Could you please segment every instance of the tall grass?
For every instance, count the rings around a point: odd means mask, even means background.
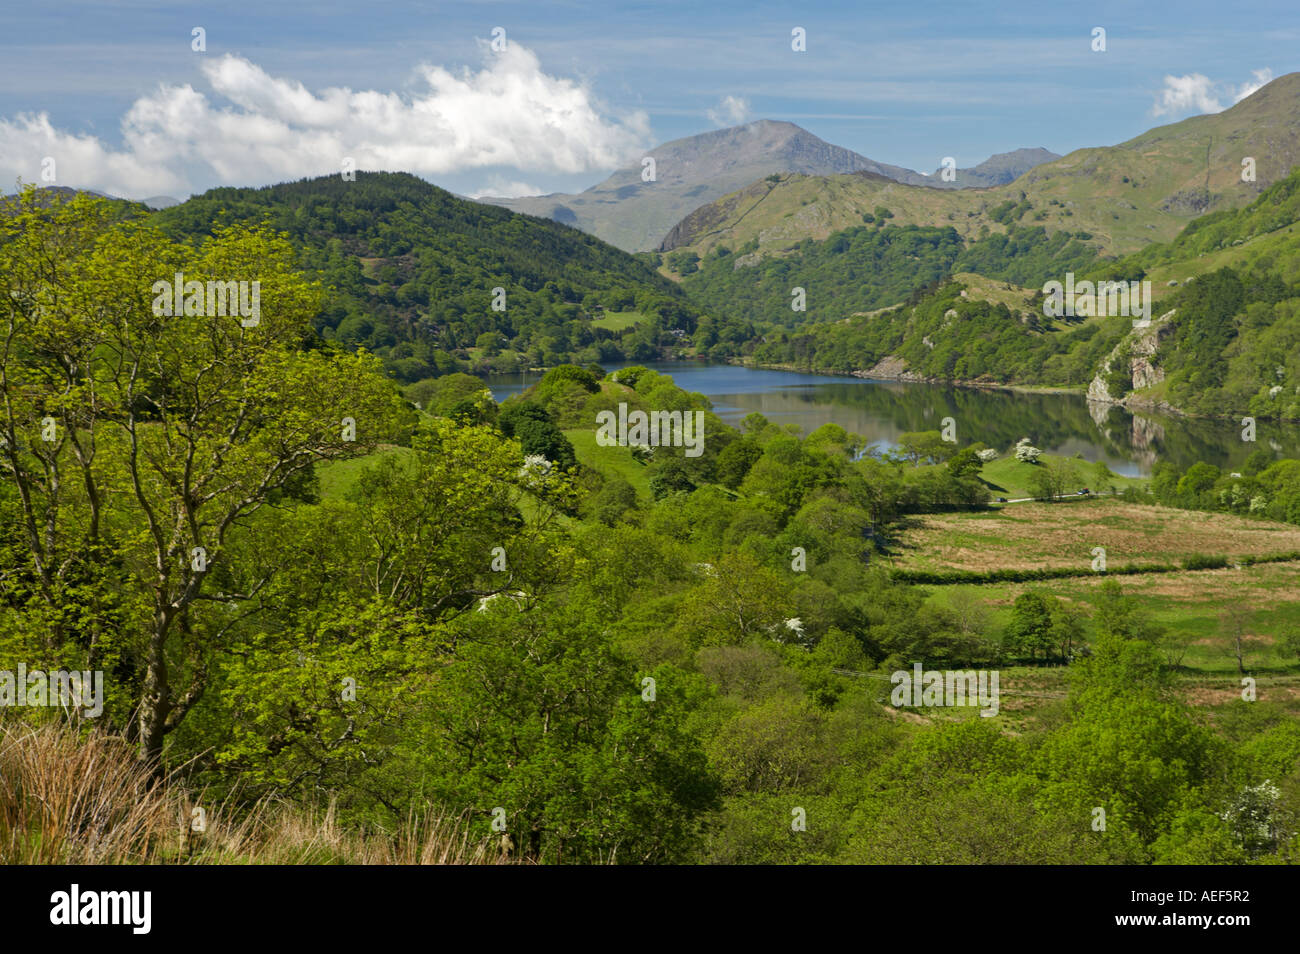
[[[174,778],[158,779],[136,760],[134,749],[123,740],[101,732],[82,733],[65,725],[30,726],[0,724],[0,864],[493,864],[513,861],[492,843],[472,838],[460,820],[435,811],[413,812],[395,831],[359,830],[341,825],[332,804],[321,810],[302,809],[277,799],[265,799],[246,809],[228,803],[205,805],[202,793],[189,792]],[[196,808],[202,808],[202,831],[195,831]]]

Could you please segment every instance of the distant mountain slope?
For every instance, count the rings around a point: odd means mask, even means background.
[[[514,364],[556,364],[583,347],[619,339],[619,335],[592,324],[606,313],[635,310],[639,318],[658,320],[664,329],[692,329],[696,313],[680,288],[635,257],[568,226],[461,199],[414,176],[402,173],[360,173],[349,183],[337,175],[260,188],[218,188],[153,214],[153,221],[173,235],[198,239],[225,223],[268,223],[288,234],[301,251],[301,264],[335,289],[317,323],[322,334],[350,346],[364,346],[384,357],[389,373],[408,381],[455,369],[486,334],[494,341],[484,349],[512,351]],[[495,288],[505,290],[504,311],[492,308]]]
[[[942,180],[942,166],[931,175],[929,184],[941,188],[957,189],[972,188],[987,188],[1010,183],[1031,169],[1062,157],[1044,148],[1024,148],[994,155],[973,167],[956,169],[954,179],[950,182]]]
[[[1035,167],[1010,184],[986,190],[921,189],[869,175],[785,176],[775,183],[759,180],[695,211],[671,230],[660,249],[690,248],[702,255],[717,244],[736,250],[756,241],[757,255],[780,253],[807,239],[820,240],[837,231],[861,223],[878,208],[890,210],[893,225],[952,226],[966,239],[1018,225],[1041,225],[1047,230],[1086,231],[1101,252],[1124,255],[1151,243],[1171,240],[1195,217],[1207,211],[1246,205],[1300,161],[1300,72],[1278,78],[1230,109],[1157,128],[1116,146],[1082,149]],[[1255,182],[1242,181],[1243,158],[1255,159]]]
[[[92,189],[80,189],[64,186],[46,186],[39,188],[41,192],[48,193],[61,199],[68,199],[78,194],[85,194],[95,197],[120,202],[137,203],[152,209],[161,209],[179,204],[181,200],[168,196],[156,196],[141,200],[125,199]],[[10,195],[2,198],[9,199],[15,198]]]
[[[601,183],[577,195],[559,194],[508,199],[484,198],[485,202],[571,224],[630,252],[655,249],[671,228],[692,210],[770,174],[791,172],[813,175],[867,172],[919,186],[930,183],[927,177],[911,170],[873,161],[850,150],[835,146],[791,123],[763,120],[672,141],[649,150],[647,155],[655,159],[655,182],[643,182],[641,162],[620,170]]]
[[[79,189],[66,186],[40,186],[37,190],[41,195],[55,201],[66,201],[78,195],[86,195],[115,202],[130,203],[131,200],[122,199],[97,190],[87,189]],[[11,194],[0,197],[5,202],[16,200],[16,195]]]
[[[865,313],[848,312],[840,321],[809,322],[795,329],[772,328],[749,354],[759,364],[907,379],[1086,387],[1096,415],[1104,419],[1107,403],[1123,403],[1134,409],[1169,408],[1206,416],[1300,420],[1300,166],[1245,207],[1202,217],[1171,243],[1154,245],[1118,261],[1076,268],[1080,280],[1149,280],[1154,300],[1151,324],[1137,327],[1130,316],[1050,318],[1044,314],[1040,290],[953,269],[949,278],[917,291],[902,306]],[[810,283],[808,301],[831,292]]]

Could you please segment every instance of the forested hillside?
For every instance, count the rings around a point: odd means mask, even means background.
[[[1099,261],[1080,246],[1044,242],[1013,246],[1000,235],[978,243],[954,257],[951,271],[929,288],[913,291],[907,305],[834,321],[784,322],[790,329],[774,330],[751,352],[754,362],[836,372],[868,371],[887,360],[878,373],[930,379],[1082,387],[1098,399],[1162,405],[1209,416],[1251,415],[1292,420],[1299,419],[1300,289],[1300,170],[1270,187],[1251,205],[1197,219],[1179,238],[1118,260]],[[1151,282],[1153,327],[1135,330],[1130,317],[1048,317],[1037,285],[1045,278],[1062,279],[1069,270],[1081,281]],[[827,256],[830,247],[852,250],[851,232],[816,246],[810,257]],[[790,283],[801,275],[768,258],[763,265]],[[840,288],[840,299],[862,291]],[[809,312],[818,299],[809,292]],[[810,319],[832,317],[823,311]]]
[[[786,327],[821,321],[832,321],[904,302],[919,290],[954,272],[973,272],[1030,286],[1070,270],[1082,271],[1098,260],[1096,249],[1088,244],[1089,235],[1012,225],[1006,232],[965,243],[955,229],[890,225],[884,208],[875,215],[866,215],[872,224],[845,229],[820,242],[806,240],[786,254],[759,257],[755,240],[733,252],[724,245],[713,246],[702,261],[690,251],[669,252],[664,259],[667,269],[682,276],[682,284],[695,302],[716,316],[733,320],[758,319]],[[794,309],[793,289],[804,289],[803,309]]]
[[[645,356],[661,330],[693,330],[698,313],[681,290],[635,258],[569,226],[458,198],[410,174],[357,172],[355,182],[333,176],[255,189],[217,188],[154,215],[154,221],[170,236],[197,242],[223,224],[266,224],[291,236],[300,265],[331,289],[314,324],[326,339],[371,350],[383,358],[387,370],[401,381],[413,381],[469,366],[472,357],[503,370],[555,364],[577,354],[590,361]],[[625,334],[592,324],[610,312],[635,312],[646,327]]]

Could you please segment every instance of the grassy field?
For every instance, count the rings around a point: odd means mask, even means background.
[[[1242,684],[1233,650],[1233,624],[1224,607],[1234,607],[1243,620],[1245,670],[1257,681],[1257,701],[1285,711],[1290,718],[1300,718],[1300,664],[1281,647],[1280,634],[1300,629],[1300,605],[1293,596],[1300,584],[1300,564],[1266,564],[1238,569],[1128,576],[1118,578],[1125,594],[1135,598],[1174,645],[1163,650],[1168,661],[1178,661],[1175,693],[1203,713],[1207,722],[1240,716]],[[1054,596],[1091,617],[1102,577],[1087,577],[1033,584],[960,585],[928,588],[930,603],[941,606],[976,604],[985,610],[985,630],[996,637],[1009,623],[1014,600],[1027,589]],[[1053,717],[1067,688],[1067,668],[1060,666],[1000,668],[1003,718],[1013,731]]]
[[[1292,597],[1300,581],[1300,563],[1279,563],[1229,569],[1116,577],[1125,593],[1135,597],[1158,624],[1191,637],[1183,665],[1208,672],[1235,673],[1235,660],[1227,655],[1222,610],[1231,605],[1244,611],[1251,640],[1247,661],[1265,670],[1284,670],[1297,661],[1285,656],[1276,639],[1281,633],[1300,628],[1300,604]],[[1103,577],[1099,575],[1038,582],[928,587],[930,601],[942,607],[975,600],[986,610],[991,631],[999,631],[1009,622],[1013,603],[1021,593],[1031,590],[1052,594],[1091,617]]]
[[[897,565],[912,568],[984,571],[1001,568],[1090,567],[1092,546],[1105,546],[1111,566],[1127,562],[1174,563],[1193,553],[1261,556],[1300,549],[1300,527],[1221,514],[1200,513],[1146,505],[1108,497],[1053,503],[1021,503],[991,511],[929,515],[909,519],[895,557]],[[1234,652],[1236,631],[1241,629],[1245,671],[1257,680],[1258,700],[1300,718],[1300,661],[1286,650],[1282,636],[1300,630],[1300,561],[1218,569],[1112,576],[1163,632],[1161,650],[1167,661],[1177,664],[1176,692],[1210,721],[1242,719],[1241,680]],[[923,587],[928,603],[980,618],[979,629],[995,641],[1010,623],[1015,599],[1029,590],[1052,596],[1080,612],[1088,639],[1104,574],[1022,583],[962,584]],[[1003,719],[1014,732],[1057,718],[1068,685],[1065,666],[1000,668]],[[973,709],[961,717],[978,717]]]
[[[316,471],[320,484],[321,499],[332,499],[341,498],[356,482],[362,472],[375,464],[379,456],[390,454],[408,454],[412,452],[407,448],[385,444],[373,454],[346,460],[333,461],[317,465]]]
[[[984,465],[980,475],[995,496],[1004,496],[1011,499],[1033,496],[1032,478],[1044,465],[1027,463],[1016,460],[1013,456],[1006,456]],[[1096,492],[1102,489],[1096,486],[1092,462],[1043,454],[1040,460],[1044,462],[1067,460],[1075,464],[1078,475],[1077,485],[1066,488],[1071,494],[1084,486]],[[1124,477],[1110,472],[1109,480],[1114,490],[1119,491],[1131,486],[1143,486],[1147,479]]]
[[[635,325],[644,320],[645,316],[641,312],[635,311],[605,313],[604,316],[591,322],[592,326],[615,332],[619,332]]]
[[[1108,564],[1177,562],[1196,553],[1234,557],[1249,555],[1262,556],[1300,550],[1300,526],[1219,514],[1200,513],[1130,502],[1113,497],[1093,497],[1053,502],[1029,502],[986,511],[917,515],[908,519],[897,546],[895,562],[900,569],[981,571],[1015,569],[1090,567],[1093,547],[1105,547]]]
[[[578,428],[563,431],[573,447],[579,462],[606,475],[617,474],[629,482],[642,500],[649,501],[651,496],[647,466],[635,460],[628,448],[619,446],[605,447],[597,445],[594,428]]]

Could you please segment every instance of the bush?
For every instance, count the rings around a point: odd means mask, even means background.
[[[1216,569],[1228,567],[1229,563],[1227,557],[1214,555],[1202,554],[1191,554],[1183,560],[1182,564],[1185,569],[1192,570]]]

